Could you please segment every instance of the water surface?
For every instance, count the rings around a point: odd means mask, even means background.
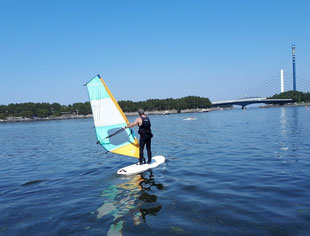
[[[114,155],[110,153],[106,154],[104,149],[97,144],[92,119],[0,124],[0,235],[102,235],[107,234],[144,235],[307,235],[310,231],[310,185],[309,181],[310,153],[310,112],[303,107],[285,108],[235,110],[219,111],[204,113],[150,116],[154,135],[152,145],[153,155],[164,155],[167,159],[165,164],[151,171],[126,178],[117,176],[116,171],[120,168],[133,163],[136,159]],[[183,120],[190,116],[198,120]],[[136,117],[129,117],[132,122]]]

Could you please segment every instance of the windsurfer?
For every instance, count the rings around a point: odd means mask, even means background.
[[[139,161],[140,165],[145,164],[145,160],[143,151],[144,149],[145,144],[146,146],[148,158],[148,164],[151,163],[152,154],[151,153],[151,139],[153,135],[151,131],[151,125],[150,120],[145,114],[143,109],[139,109],[138,111],[139,117],[134,122],[129,124],[124,128],[131,128],[137,125],[139,126],[139,130],[138,132],[140,136],[139,145],[140,146],[139,153]]]

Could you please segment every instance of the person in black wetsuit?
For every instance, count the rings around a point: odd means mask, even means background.
[[[145,115],[144,110],[140,109],[138,112],[140,117],[135,120],[136,121],[126,126],[125,128],[129,128],[133,127],[137,125],[139,126],[139,130],[138,132],[140,136],[139,147],[140,145],[139,156],[139,161],[140,165],[145,164],[145,160],[143,151],[144,149],[145,144],[146,145],[148,158],[147,164],[151,163],[152,156],[151,149],[151,139],[153,135],[151,131],[151,126],[150,119]]]

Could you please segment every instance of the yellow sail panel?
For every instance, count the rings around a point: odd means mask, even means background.
[[[135,143],[131,143],[122,147],[112,150],[111,152],[122,155],[131,156],[137,158],[139,158],[139,145],[136,139],[135,138]]]

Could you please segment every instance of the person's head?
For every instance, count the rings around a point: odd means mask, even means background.
[[[145,114],[143,109],[139,109],[138,112],[139,116],[141,116]]]

